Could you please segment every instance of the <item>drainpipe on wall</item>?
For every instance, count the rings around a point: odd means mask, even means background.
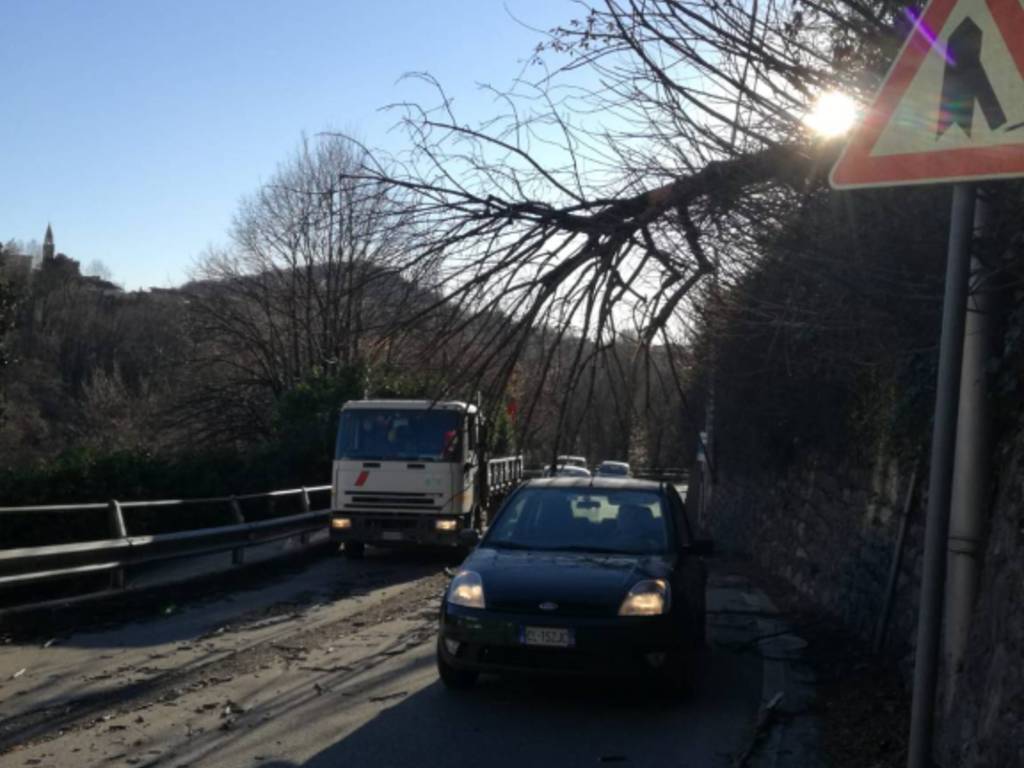
[[[959,669],[965,655],[974,604],[977,593],[988,511],[989,490],[991,481],[992,407],[988,384],[989,362],[997,356],[1000,330],[998,289],[991,265],[985,263],[985,258],[991,258],[991,250],[984,247],[984,239],[992,236],[991,207],[984,193],[979,193],[974,224],[982,239],[982,247],[975,249],[971,262],[971,282],[965,330],[958,413],[957,440],[952,487],[948,544],[945,625],[945,709],[949,714],[955,698]]]
[[[970,254],[973,240],[976,189],[974,184],[960,183],[954,186],[944,292],[935,406],[930,456],[926,522],[922,555],[922,570],[914,664],[914,679],[907,761],[907,768],[932,768],[936,684],[938,679],[945,592],[950,503],[955,452],[959,391],[967,297],[970,273]]]

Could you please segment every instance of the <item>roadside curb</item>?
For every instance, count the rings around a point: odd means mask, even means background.
[[[757,613],[758,638],[757,649],[763,664],[760,726],[765,732],[752,747],[745,765],[754,768],[822,768],[826,765],[822,753],[820,724],[810,709],[815,697],[814,673],[801,658],[807,643],[783,620],[777,607],[763,591],[753,588],[744,596],[752,611]]]

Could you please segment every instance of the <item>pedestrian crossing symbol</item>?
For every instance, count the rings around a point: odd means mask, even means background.
[[[866,111],[830,175],[832,186],[839,189],[934,183],[1024,176],[1024,0],[934,0],[914,19],[913,29],[891,68],[871,108]]]

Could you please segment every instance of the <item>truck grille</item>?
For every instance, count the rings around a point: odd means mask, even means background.
[[[388,492],[384,493],[368,492],[346,492],[346,500],[343,506],[345,510],[366,512],[367,511],[432,511],[441,508],[442,494]]]

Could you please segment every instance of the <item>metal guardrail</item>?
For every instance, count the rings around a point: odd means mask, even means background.
[[[517,485],[524,478],[524,460],[522,455],[489,460],[487,464],[487,474],[491,493],[503,494]]]
[[[326,530],[330,506],[329,496],[323,508],[315,508],[311,495],[329,492],[332,486],[324,485],[237,496],[189,499],[119,502],[19,507],[0,507],[0,520],[14,515],[69,514],[106,510],[108,529],[102,538],[64,544],[0,549],[0,598],[11,589],[100,574],[109,574],[109,584],[100,593],[124,590],[129,586],[125,577],[127,570],[136,565],[228,552],[232,553],[232,565],[242,565],[246,547],[298,536],[303,545],[307,545],[312,534]],[[132,512],[150,509],[169,510],[222,504],[232,524],[160,533],[132,533]],[[282,502],[297,510],[278,516]],[[19,607],[52,601],[34,601],[18,602]],[[256,519],[246,520],[245,506],[250,507],[249,516]]]

